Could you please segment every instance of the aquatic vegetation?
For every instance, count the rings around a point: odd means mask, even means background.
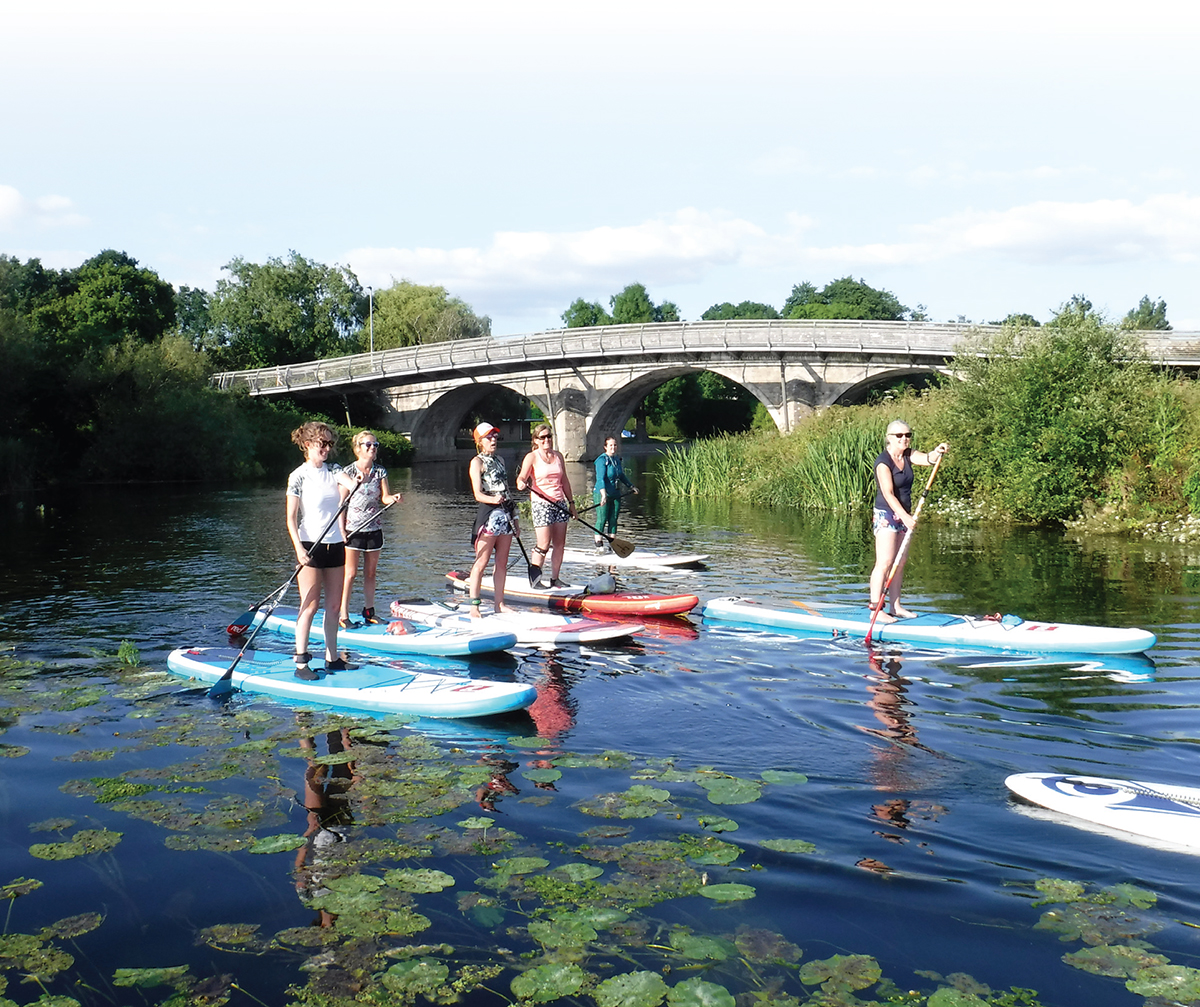
[[[123,833],[102,829],[91,829],[78,831],[70,840],[56,843],[35,844],[29,847],[30,855],[45,860],[65,860],[89,854],[109,851],[121,841]]]

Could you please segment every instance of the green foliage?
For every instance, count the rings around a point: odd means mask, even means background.
[[[175,324],[175,297],[173,288],[152,270],[138,267],[137,261],[125,253],[109,249],[87,260],[76,269],[46,274],[49,286],[27,306],[25,310],[33,333],[62,352],[75,353],[109,346],[128,338],[151,343]],[[36,271],[26,267],[28,275],[17,281],[22,290],[28,288]],[[21,293],[16,293],[14,300],[21,301]]]
[[[421,285],[403,279],[374,294],[374,347],[378,350],[467,338],[486,337],[491,333],[491,319],[487,316],[479,316],[461,299],[451,296],[443,286]],[[365,352],[369,347],[369,326],[359,333],[358,350]]]
[[[679,321],[678,307],[674,303],[666,301],[657,306],[652,302],[644,285],[640,283],[634,283],[627,286],[620,292],[610,298],[612,320],[614,324],[626,324]]]
[[[613,319],[599,302],[588,302],[582,298],[578,298],[560,315],[566,328],[600,326],[613,324]]]
[[[1144,295],[1137,306],[1126,314],[1122,322],[1122,328],[1136,330],[1171,330],[1171,326],[1166,317],[1166,303],[1164,298],[1156,302]]]
[[[992,324],[997,324],[1009,326],[1037,328],[1042,324],[1032,315],[1027,313],[1010,313],[1002,321]]]
[[[734,433],[749,430],[760,404],[750,391],[740,385],[714,372],[705,371],[672,378],[652,391],[645,399],[647,418],[656,423],[673,422],[680,435],[687,438],[710,437],[720,433]]]
[[[705,311],[701,316],[702,320],[772,319],[777,319],[781,317],[779,312],[771,305],[746,300],[736,305],[729,302],[724,302],[714,305]]]
[[[221,346],[215,356],[222,369],[254,368],[324,358],[358,351],[358,332],[366,319],[368,300],[355,275],[347,267],[323,265],[291,251],[288,259],[272,258],[264,264],[250,263],[237,256],[222,268],[231,276],[219,280],[209,302],[209,314]]]
[[[1080,514],[1088,502],[1129,496],[1131,488],[1120,483],[1121,470],[1147,464],[1170,467],[1171,443],[1184,418],[1169,380],[1153,372],[1136,338],[1104,322],[1086,299],[1078,296],[1066,303],[1051,323],[1039,329],[1008,327],[962,348],[954,363],[957,381],[947,387],[945,421],[948,441],[969,449],[953,452],[945,481],[961,495],[988,502],[990,506],[1017,519],[1039,523],[1064,521]]]
[[[796,284],[784,305],[782,313],[784,318],[902,320],[910,311],[890,291],[873,289],[861,279],[856,281],[850,275],[829,282],[820,292],[809,282]]]

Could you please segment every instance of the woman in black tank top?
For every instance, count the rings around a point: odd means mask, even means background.
[[[944,441],[929,453],[912,451],[912,432],[907,423],[896,420],[887,427],[885,450],[875,459],[874,470],[878,488],[875,501],[873,519],[876,559],[870,579],[870,603],[872,610],[878,607],[885,579],[895,560],[906,532],[913,527],[911,492],[913,481],[912,464],[931,466],[949,449]],[[888,588],[888,595],[879,616],[879,621],[890,622],[897,618],[908,618],[914,615],[899,604],[904,568],[903,560]]]

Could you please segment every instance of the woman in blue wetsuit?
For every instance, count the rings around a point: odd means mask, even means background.
[[[912,513],[911,493],[913,481],[912,465],[932,466],[945,452],[949,446],[944,441],[929,453],[912,451],[912,432],[908,424],[898,420],[890,423],[887,429],[885,450],[875,459],[874,470],[878,488],[874,506],[873,519],[876,559],[870,579],[870,602],[872,609],[878,606],[884,582],[900,548],[904,535],[916,523]],[[879,616],[880,621],[892,621],[896,618],[910,618],[913,614],[899,604],[904,568],[903,561],[888,589],[888,596]]]
[[[597,507],[597,528],[610,535],[615,535],[620,508],[620,497],[619,486],[623,484],[637,494],[638,490],[625,474],[621,457],[616,454],[617,438],[610,436],[604,441],[604,453],[595,459],[595,484],[593,499]],[[599,535],[594,535],[596,550],[603,550],[607,541]]]

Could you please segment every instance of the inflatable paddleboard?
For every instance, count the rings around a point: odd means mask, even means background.
[[[606,594],[589,594],[583,587],[530,588],[527,582],[511,575],[507,579],[504,595],[506,601],[516,601],[568,612],[606,613],[624,615],[672,615],[686,613],[699,604],[699,597],[689,594],[673,595],[641,594],[625,592]],[[467,591],[466,573],[451,571],[446,577],[457,590]],[[490,575],[483,578],[482,593],[490,598],[493,593],[493,583]]]
[[[1040,773],[1026,773],[1008,776],[1004,783],[1015,794],[1035,804],[1087,822],[1165,843],[1189,848],[1191,852],[1200,853],[1200,788],[1194,788],[1075,775]]]
[[[397,621],[369,625],[360,623],[351,628],[338,630],[338,647],[351,647],[380,653],[458,657],[501,651],[517,645],[517,636],[512,629],[493,625],[447,625],[436,627],[404,620],[399,616]],[[266,619],[265,629],[283,635],[294,638],[298,609],[279,605]],[[322,638],[324,611],[319,610],[314,618],[309,638]],[[255,623],[263,621],[261,612],[255,615]]]
[[[902,642],[940,646],[958,646],[1029,653],[1119,654],[1144,652],[1156,645],[1156,635],[1145,630],[1089,626],[1025,620],[1018,616],[986,617],[929,613],[888,623],[876,621],[871,639],[882,642]],[[793,608],[784,608],[739,597],[711,599],[702,610],[703,618],[763,626],[829,633],[836,632],[865,639],[871,619],[871,609],[847,605],[794,603]]]
[[[566,547],[563,554],[563,562],[610,567],[656,570],[702,566],[709,557],[705,554],[673,554],[637,551],[627,557],[621,557],[606,548],[599,552]]]
[[[290,701],[340,709],[409,714],[438,718],[480,717],[528,708],[537,697],[536,689],[530,685],[416,671],[399,661],[364,664],[346,671],[325,672],[323,660],[313,660],[309,665],[319,678],[308,682],[295,677],[295,665],[290,655],[263,651],[246,651],[231,677],[233,688]],[[229,647],[178,648],[168,656],[167,665],[172,673],[211,684],[222,678],[239,652]]]
[[[429,626],[455,628],[475,624],[514,634],[519,644],[552,645],[591,643],[625,640],[645,629],[644,625],[630,622],[604,621],[584,617],[528,612],[495,612],[488,608],[478,620],[471,618],[466,605],[449,605],[418,599],[402,599],[391,602],[391,613],[395,618]]]

